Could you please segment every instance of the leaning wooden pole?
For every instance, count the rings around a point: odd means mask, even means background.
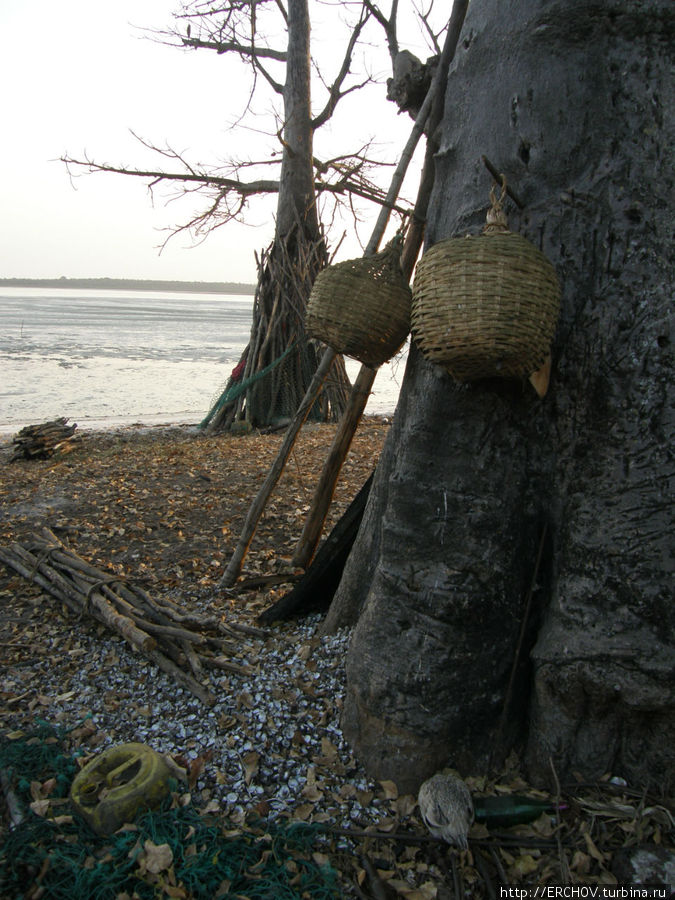
[[[242,564],[270,495],[279,479],[302,426],[336,357],[335,352],[329,348],[324,354],[300,406],[287,430],[277,457],[249,510],[237,545],[219,585],[222,589],[231,587],[239,576]],[[454,52],[468,4],[468,0],[455,0],[445,45],[438,71],[415,121],[412,131],[391,182],[389,190],[381,208],[379,216],[364,255],[375,254],[381,240],[413,154],[434,107],[434,99],[441,91],[447,75],[447,68]],[[342,421],[356,419],[351,432],[352,437],[360,419],[375,376],[375,370],[368,370],[357,378]],[[365,401],[359,412],[358,407],[365,393]],[[353,401],[355,411],[349,412]],[[445,72],[443,78],[438,77],[441,71]],[[452,51],[448,50],[452,37]],[[345,424],[345,431],[352,427]],[[350,436],[345,455],[351,442]]]
[[[338,477],[355,433],[364,411],[378,370],[362,365],[355,381],[344,413],[339,425],[315,491],[311,507],[305,522],[302,534],[295,549],[292,561],[294,566],[306,568],[316,549],[333,496]]]
[[[412,220],[401,257],[401,266],[404,276],[410,280],[423,242],[426,217],[435,171],[433,157],[437,149],[434,136],[442,115],[448,69],[455,52],[468,6],[468,0],[455,0],[440,63],[434,79],[416,119],[413,129],[392,182],[392,188],[399,190],[406,170],[425,127],[429,135],[423,170]],[[353,388],[349,400],[330,449],[300,538],[294,551],[293,564],[305,568],[311,560],[318,545],[340,472],[365,408],[377,371],[362,364]],[[379,216],[386,226],[386,210],[384,206]],[[377,249],[377,243],[372,247],[369,243],[365,254],[372,253]]]
[[[292,561],[294,566],[306,568],[313,556],[320,539],[324,523],[330,507],[339,475],[347,455],[357,428],[362,417],[378,370],[362,365],[355,381],[344,413],[341,419],[323,468],[301,536],[296,546]],[[410,277],[423,240],[424,226],[417,220],[413,220],[407,236],[400,263],[405,276]]]
[[[333,350],[327,349],[323,356],[301,403],[292,421],[286,431],[283,442],[276,458],[248,511],[239,540],[225,572],[220,581],[219,586],[225,588],[231,587],[236,581],[240,573],[242,564],[268,500],[282,473],[286,462],[295,443],[296,438],[310,411],[337,356]]]

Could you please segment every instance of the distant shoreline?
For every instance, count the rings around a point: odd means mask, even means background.
[[[252,284],[221,282],[186,282],[171,280],[145,279],[99,278],[71,278],[62,277],[44,279],[22,278],[0,278],[0,288],[63,288],[86,289],[116,289],[146,291],[160,291],[254,295],[256,286]]]

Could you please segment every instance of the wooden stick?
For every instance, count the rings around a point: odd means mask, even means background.
[[[200,658],[194,651],[190,641],[183,638],[180,641],[180,645],[193,673],[196,678],[201,678],[203,674],[203,670]]]
[[[331,504],[339,474],[366,406],[377,372],[362,364],[353,386],[348,403],[335,436],[315,491],[311,509],[306,519],[302,534],[296,546],[292,560],[292,565],[305,568],[313,556],[320,537],[324,522]]]
[[[157,666],[171,676],[207,705],[215,704],[215,696],[199,681],[205,665],[240,673],[248,672],[248,668],[228,661],[221,656],[214,659],[199,652],[208,646],[215,646],[220,652],[236,650],[220,636],[223,632],[229,635],[249,634],[256,637],[265,637],[264,630],[245,625],[226,625],[215,617],[182,616],[192,624],[205,625],[212,635],[189,630],[172,622],[173,603],[157,604],[143,591],[95,568],[64,546],[52,532],[44,528],[42,538],[35,536],[27,549],[16,543],[0,549],[0,560],[68,606],[79,617],[86,613],[120,634]],[[192,671],[184,671],[186,665]]]
[[[146,654],[160,669],[173,677],[177,682],[183,686],[203,702],[206,706],[214,706],[216,699],[211,691],[199,682],[191,675],[185,672],[158,650],[151,650]]]
[[[366,255],[374,253],[383,235],[407,168],[428,120],[431,126],[440,119],[443,99],[441,95],[448,67],[454,53],[468,5],[468,0],[455,0],[445,44],[437,73],[419,112],[391,184],[366,250]],[[231,587],[239,576],[243,561],[269,497],[281,474],[298,434],[337,355],[333,350],[327,348],[299,409],[289,427],[278,455],[250,508],[238,543],[219,585],[223,589]],[[362,378],[357,378],[358,395],[354,396],[354,389],[349,400],[350,405],[342,420],[346,422],[341,442],[349,447],[352,438],[348,436],[352,421],[356,418],[357,425],[363,410],[356,416],[364,391],[370,392],[375,375],[374,369],[359,373]]]
[[[12,442],[16,447],[9,462],[14,462],[21,458],[30,459],[37,457],[46,458],[58,452],[65,453],[73,449],[72,442],[79,439],[72,436],[77,428],[77,423],[67,427],[67,418],[61,418],[38,425],[26,426],[14,437]]]
[[[443,838],[436,837],[427,832],[412,833],[412,832],[384,831],[348,828],[320,823],[313,823],[314,827],[331,834],[357,839],[395,840],[402,843],[418,844],[423,843],[434,845],[447,845]],[[555,848],[557,844],[555,840],[540,838],[531,838],[525,835],[495,833],[486,838],[473,838],[469,836],[468,841],[471,846],[486,847],[502,846],[511,847]]]
[[[312,558],[320,539],[326,517],[331,504],[338,478],[365,408],[377,371],[362,365],[351,393],[348,404],[330,449],[300,538],[294,551],[293,564],[305,568]],[[409,142],[410,148],[408,163],[428,118],[430,134],[434,135],[441,117],[448,69],[454,55],[468,5],[467,0],[455,1],[441,60],[436,75],[418,115]],[[409,280],[422,245],[429,199],[435,176],[434,156],[437,146],[433,137],[429,141],[411,227],[407,236],[401,261],[402,274]]]
[[[241,675],[249,675],[253,674],[253,669],[249,666],[232,662],[224,657],[206,657],[201,661],[208,667],[215,668],[235,673]]]
[[[294,445],[298,434],[311,409],[336,358],[336,353],[329,348],[324,354],[314,375],[303,400],[286,432],[276,459],[249,509],[239,540],[219,585],[222,589],[230,587],[236,582],[241,570],[241,566],[268,500],[283,471],[286,462]]]
[[[0,548],[0,558],[25,577],[36,582],[55,597],[65,602],[79,614],[89,611],[92,616],[119,633],[131,644],[146,653],[155,647],[157,642],[153,637],[140,630],[131,619],[116,612],[99,592],[94,591],[89,598],[81,593],[58,572],[45,561],[33,555],[16,543],[9,548]]]

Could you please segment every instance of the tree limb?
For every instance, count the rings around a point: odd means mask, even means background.
[[[282,62],[286,61],[287,55],[285,51],[279,51],[272,48],[242,45],[235,41],[212,41],[193,38],[181,37],[182,44],[189,47],[214,50],[219,55],[229,52],[235,52],[244,57],[258,57],[267,58]]]
[[[239,180],[225,177],[194,172],[175,173],[158,170],[152,170],[136,169],[102,163],[97,163],[91,160],[80,160],[65,156],[60,159],[67,166],[81,166],[92,172],[104,172],[127,175],[151,179],[156,183],[162,181],[175,181],[190,182],[221,187],[245,196],[264,193],[277,193],[279,189],[279,182],[275,180],[262,179],[250,182],[243,182]]]
[[[61,157],[61,161],[69,168],[75,166],[81,167],[92,173],[98,172],[128,175],[151,180],[150,187],[162,182],[180,182],[220,188],[219,196],[207,213],[199,215],[177,230],[189,230],[206,217],[216,212],[220,199],[225,194],[232,194],[245,198],[257,195],[279,193],[280,181],[271,179],[260,179],[247,182],[239,179],[199,172],[189,165],[182,156],[172,150],[153,149],[179,161],[189,170],[185,172],[172,172],[156,169],[138,169],[97,162],[87,159],[78,159],[68,156]],[[365,160],[359,160],[359,164],[342,169],[333,161],[321,165],[319,171],[325,173],[330,167],[339,173],[339,180],[332,182],[318,178],[315,185],[317,192],[338,195],[353,194],[374,203],[404,213],[406,209],[394,205],[379,187],[362,176],[358,182],[352,176],[358,173]],[[228,212],[227,220],[237,217]]]
[[[377,6],[369,0],[363,0],[372,16],[380,23],[384,30],[387,41],[390,56],[392,63],[399,51],[397,33],[397,22],[398,0],[392,0],[391,12],[389,18],[384,15],[378,6]]]
[[[370,79],[357,86],[351,87],[344,91],[341,90],[344,81],[349,73],[354,49],[362,31],[370,15],[368,3],[364,2],[359,19],[350,36],[341,67],[335,80],[329,89],[329,98],[323,110],[312,121],[313,130],[317,129],[330,119],[340,99],[354,90],[364,86]]]

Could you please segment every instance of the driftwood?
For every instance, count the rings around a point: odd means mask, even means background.
[[[343,570],[360,526],[373,479],[372,473],[319,549],[312,563],[293,589],[260,614],[257,622],[265,624],[314,612],[325,612],[328,608],[340,582]]]
[[[62,602],[77,616],[88,615],[120,634],[133,646],[207,705],[215,704],[215,697],[201,682],[204,667],[212,667],[240,673],[248,672],[247,667],[228,660],[222,654],[235,652],[236,646],[226,638],[237,640],[243,635],[264,638],[264,632],[250,626],[223,623],[219,618],[185,611],[169,600],[152,598],[144,589],[124,579],[95,568],[64,545],[52,532],[45,528],[40,536],[34,536],[25,546],[15,542],[7,547],[0,547],[0,560]]]
[[[63,417],[38,425],[26,426],[14,437],[12,443],[16,446],[10,459],[10,463],[20,459],[44,459],[56,454],[64,454],[73,449],[73,443],[79,439],[73,437],[77,424],[67,425],[68,419]]]

